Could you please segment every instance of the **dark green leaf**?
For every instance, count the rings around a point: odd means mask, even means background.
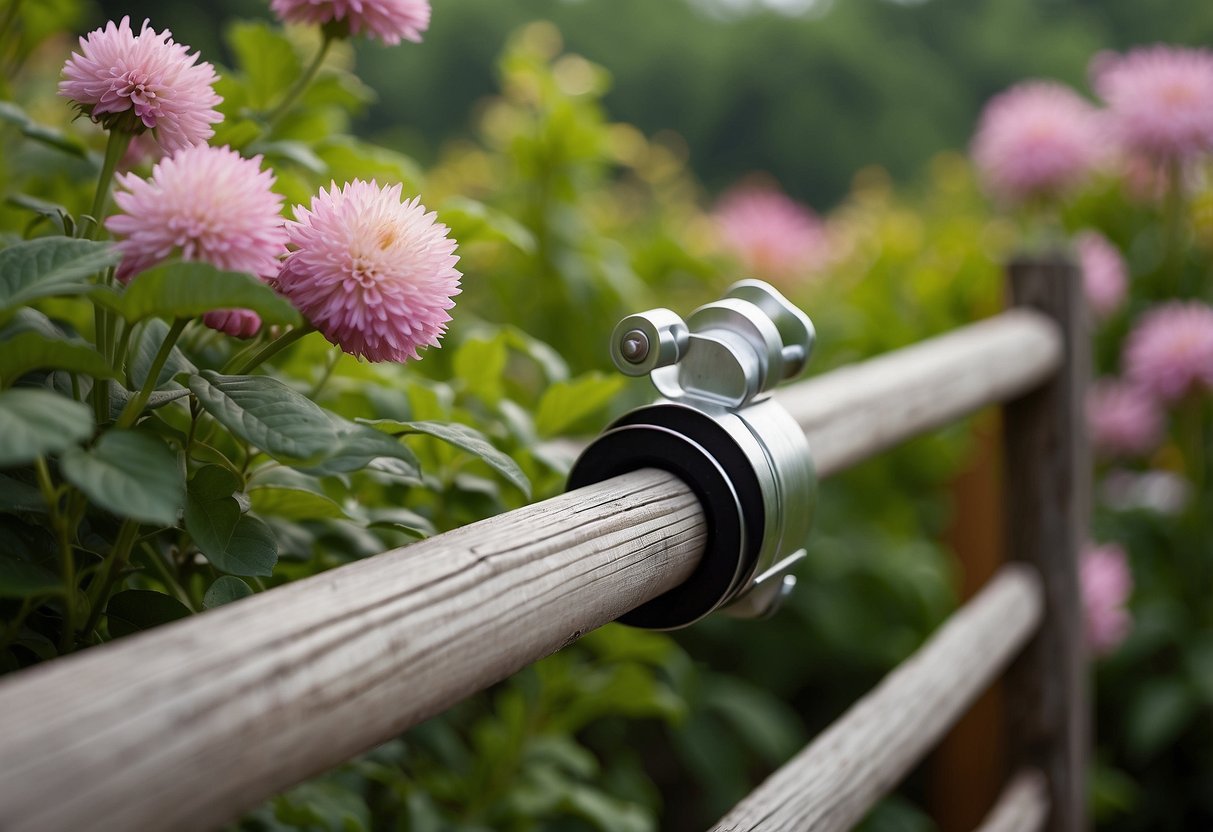
[[[334,454],[339,438],[334,424],[326,412],[306,397],[277,380],[266,376],[224,376],[209,370],[190,378],[189,385],[202,407],[231,432],[278,460],[287,462],[316,463]]]
[[[4,554],[0,554],[0,598],[24,598],[38,595],[53,594],[61,591],[62,583],[54,573],[36,564],[16,559]]]
[[[619,394],[626,380],[618,375],[606,376],[596,372],[580,376],[572,381],[554,383],[544,394],[539,403],[535,420],[535,429],[541,437],[550,438],[561,434],[584,419],[605,407]]]
[[[253,591],[244,581],[236,577],[226,575],[218,578],[208,589],[203,598],[203,607],[209,609],[243,599],[252,595]]]
[[[131,430],[111,430],[104,433],[91,449],[73,449],[62,456],[60,466],[63,476],[82,491],[94,503],[120,516],[132,518],[141,522],[168,526],[175,525],[185,502],[185,485],[178,455],[159,438],[143,432]]]
[[[186,262],[160,266],[141,273],[128,286],[116,304],[118,311],[131,323],[148,317],[187,318],[199,316],[216,309],[242,308],[258,313],[265,324],[290,324],[299,322],[299,316],[291,304],[254,276],[237,272],[223,271],[201,262]]]
[[[1182,680],[1174,678],[1156,678],[1143,683],[1129,709],[1126,738],[1132,753],[1140,759],[1148,759],[1175,741],[1197,712],[1197,696]]]
[[[457,447],[478,457],[530,497],[530,482],[514,460],[494,447],[481,433],[465,425],[454,423],[430,422],[410,422],[390,420],[359,420],[364,423],[386,433],[399,434],[421,434],[430,436]]]
[[[333,424],[337,439],[330,455],[321,462],[305,469],[308,473],[318,475],[334,475],[367,469],[383,471],[402,481],[420,483],[420,467],[416,456],[409,448],[381,432],[362,424],[355,424],[333,416]]]
[[[4,475],[0,475],[0,511],[21,512],[46,513],[48,509],[38,488]]]
[[[28,303],[38,298],[85,293],[94,288],[87,282],[90,276],[116,264],[121,257],[109,244],[63,237],[47,237],[18,243],[0,251],[0,311]]]
[[[278,556],[277,543],[272,530],[258,519],[243,514],[234,493],[240,486],[238,476],[221,466],[209,465],[200,469],[190,481],[185,514],[185,526],[198,548],[216,568],[235,575],[270,576]]]
[[[6,385],[10,385],[25,374],[36,369],[60,369],[71,372],[86,374],[95,378],[112,378],[116,377],[109,365],[95,349],[85,344],[49,339],[40,333],[28,332],[16,336],[4,343],[4,348],[0,352],[0,379]]]
[[[162,593],[150,590],[132,589],[117,593],[109,601],[106,608],[108,626],[111,636],[118,638],[159,626],[172,621],[188,617],[191,613],[189,609],[176,599]]]
[[[28,389],[17,389],[0,392],[0,468],[31,462],[38,456],[61,452],[87,439],[93,432],[93,419],[91,411],[83,404],[48,391]]]
[[[143,323],[132,339],[128,359],[131,382],[136,389],[141,389],[153,362],[169,331],[169,326],[163,320],[153,319]],[[166,384],[175,376],[184,372],[196,372],[196,368],[175,345],[174,345],[159,375],[154,389],[158,389]]]
[[[254,475],[247,486],[252,510],[261,515],[297,520],[332,518],[343,518],[347,516],[338,504],[326,495],[314,479],[288,468],[277,466],[265,472]]]

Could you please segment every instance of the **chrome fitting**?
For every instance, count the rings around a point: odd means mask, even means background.
[[[731,286],[724,298],[696,309],[686,320],[664,308],[625,317],[614,330],[610,354],[618,370],[630,376],[649,375],[662,397],[657,403],[631,411],[612,424],[577,459],[567,481],[570,490],[649,466],[669,471],[684,480],[701,500],[707,521],[708,539],[704,555],[695,572],[681,585],[619,618],[625,624],[664,631],[687,626],[718,609],[737,617],[758,618],[772,614],[796,583],[789,571],[802,559],[816,500],[816,478],[806,437],[794,419],[769,396],[775,386],[803,373],[816,338],[812,321],[768,283],[745,279]]]

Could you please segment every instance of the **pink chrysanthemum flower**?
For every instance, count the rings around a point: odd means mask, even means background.
[[[1112,127],[1120,141],[1130,150],[1156,158],[1187,158],[1213,149],[1213,51],[1157,45],[1133,50],[1124,55],[1101,53],[1092,60],[1091,71],[1094,89],[1108,104]]]
[[[1164,402],[1174,402],[1193,390],[1213,390],[1213,308],[1198,301],[1173,301],[1154,308],[1145,314],[1128,337],[1124,355],[1124,367],[1128,379]]]
[[[1102,160],[1106,151],[1102,121],[1095,107],[1066,86],[1054,82],[1030,81],[1015,86],[991,99],[982,112],[971,150],[981,178],[992,195],[1007,202],[1016,203],[1036,198],[1054,198],[1080,184]]]
[[[256,336],[261,329],[262,323],[261,317],[251,310],[243,309],[222,309],[206,313],[203,317],[203,323],[210,328],[219,331],[236,338],[247,339]]]
[[[1106,237],[1095,231],[1088,230],[1081,233],[1076,238],[1075,243],[1082,275],[1084,290],[1089,307],[1097,318],[1106,318],[1118,309],[1124,302],[1128,289],[1128,268],[1119,251]]]
[[[1133,588],[1133,580],[1124,549],[1115,543],[1097,546],[1089,545],[1084,548],[1080,565],[1080,581],[1084,612],[1087,646],[1097,655],[1105,655],[1112,652],[1124,641],[1131,629],[1132,621],[1126,605]]]
[[[1095,449],[1105,456],[1135,456],[1148,453],[1158,446],[1163,434],[1163,415],[1155,398],[1132,383],[1112,380],[1103,380],[1094,384],[1088,393],[1086,403],[1088,424]]]
[[[460,272],[456,270],[455,241],[416,198],[401,203],[401,184],[383,188],[373,181],[356,180],[339,188],[335,183],[315,196],[309,209],[297,205],[294,210],[297,221],[286,224],[292,250],[283,263],[275,285],[330,341],[348,353],[378,362],[417,359],[419,347],[436,346],[447,325],[453,296],[459,293]]]
[[[366,33],[390,45],[397,45],[403,38],[418,43],[430,24],[431,8],[429,0],[272,0],[271,8],[284,22],[319,25],[326,25],[331,23],[344,24],[352,34]]]
[[[106,220],[106,227],[120,238],[117,247],[124,256],[116,275],[124,281],[178,253],[183,260],[206,262],[220,269],[250,273],[268,279],[276,275],[287,238],[281,211],[283,198],[271,190],[275,179],[270,170],[260,170],[261,156],[245,159],[231,149],[196,145],[158,162],[147,181],[133,174],[119,174],[114,199],[120,211]]]
[[[741,184],[726,192],[719,200],[712,215],[724,247],[746,270],[756,276],[786,283],[822,268],[829,261],[830,243],[826,228],[818,216],[808,207],[791,199],[776,188],[765,184]]]
[[[190,55],[187,46],[173,42],[170,31],[154,32],[146,20],[137,36],[130,27],[128,17],[124,17],[117,26],[112,22],[80,39],[81,51],[73,54],[65,64],[58,94],[73,100],[82,111],[107,128],[137,133],[149,128],[161,146],[170,153],[189,146],[205,142],[215,134],[211,125],[222,120],[222,115],[214,109],[223,99],[212,89],[217,77],[211,63],[198,63],[198,53]]]

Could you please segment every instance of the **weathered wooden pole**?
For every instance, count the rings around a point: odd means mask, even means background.
[[[1009,267],[1010,297],[1015,306],[1032,308],[1054,319],[1063,333],[1063,364],[1049,381],[1007,404],[1004,413],[1006,551],[1011,557],[1032,563],[1042,576],[1046,600],[1044,621],[1038,634],[1007,674],[1008,714],[1013,767],[1037,767],[1047,778],[1051,809],[1047,827],[1050,832],[1080,832],[1086,828],[1084,775],[1088,737],[1086,672],[1078,562],[1089,519],[1090,464],[1085,431],[1084,398],[1089,376],[1089,340],[1079,274],[1069,257],[1059,254],[1017,258]]]

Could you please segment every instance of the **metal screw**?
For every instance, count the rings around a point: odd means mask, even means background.
[[[644,332],[635,329],[628,332],[623,336],[620,347],[620,353],[629,363],[638,364],[645,360],[649,352],[649,341]]]

